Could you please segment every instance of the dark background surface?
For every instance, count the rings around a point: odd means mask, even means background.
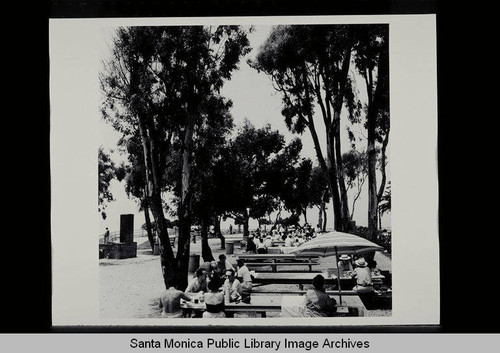
[[[9,228],[3,231],[15,236],[15,240],[3,245],[1,289],[3,306],[9,313],[0,320],[2,333],[35,333],[58,332],[51,327],[50,179],[49,134],[50,130],[48,24],[49,18],[218,16],[394,14],[436,14],[438,39],[438,80],[439,138],[438,142],[441,299],[441,326],[370,327],[340,328],[334,332],[377,332],[498,333],[498,290],[492,282],[498,275],[498,250],[492,244],[498,244],[498,230],[495,204],[488,206],[487,201],[496,202],[491,187],[497,178],[494,168],[497,147],[495,138],[488,138],[486,134],[491,124],[495,103],[481,93],[481,98],[474,97],[474,92],[486,88],[478,80],[478,53],[485,50],[478,40],[470,40],[472,23],[463,20],[465,15],[488,12],[484,7],[467,5],[448,7],[436,1],[356,1],[342,2],[310,0],[302,2],[278,1],[145,1],[104,0],[98,1],[50,1],[37,8],[27,8],[21,3],[20,11],[11,10],[19,24],[5,29],[4,71],[10,78],[5,82],[3,146],[4,204],[9,212]],[[95,329],[68,328],[63,332],[146,332],[145,328]],[[287,332],[328,332],[327,328],[287,328]],[[164,328],[148,328],[147,332],[165,332]],[[246,331],[267,332],[258,328],[245,328]],[[478,263],[471,260],[480,255]],[[469,266],[468,257],[474,265]]]

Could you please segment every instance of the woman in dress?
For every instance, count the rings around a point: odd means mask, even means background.
[[[206,306],[206,310],[203,314],[203,318],[225,318],[226,316],[224,312],[224,292],[219,291],[220,283],[219,281],[210,281],[208,284],[208,288],[209,292],[205,293],[203,296],[204,301]]]

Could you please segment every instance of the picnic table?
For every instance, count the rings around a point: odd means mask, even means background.
[[[247,304],[242,302],[236,303],[225,303],[225,307],[224,311],[227,313],[244,312],[252,312],[259,313],[262,317],[266,317],[268,312],[280,312],[285,316],[301,316],[305,308],[304,296],[263,295],[251,297],[251,302]],[[350,313],[359,316],[366,316],[366,309],[359,296],[342,297],[342,308],[350,308],[357,309],[348,311]],[[191,315],[194,312],[202,312],[206,310],[206,306],[204,302],[186,302],[182,300],[181,307],[187,316]],[[339,304],[340,302],[338,295],[331,295]],[[338,311],[343,313],[346,311],[340,310]]]
[[[264,266],[271,266],[273,272],[277,272],[277,266],[308,266],[310,272],[312,272],[312,266],[319,264],[317,256],[304,255],[290,254],[241,254],[238,258],[244,260],[247,267]]]
[[[290,272],[284,273],[258,272],[254,274],[253,283],[258,285],[279,284],[298,284],[300,289],[303,289],[303,284],[312,284],[312,279],[319,273],[309,272]],[[351,277],[341,277],[341,286],[346,289],[351,289],[355,284],[355,280]],[[325,285],[332,285],[337,284],[337,276],[333,274],[329,276],[323,273]],[[373,275],[371,280],[381,280],[386,277],[382,275]],[[350,285],[352,281],[354,284]]]

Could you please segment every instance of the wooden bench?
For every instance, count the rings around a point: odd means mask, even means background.
[[[283,295],[254,295],[252,292],[251,301],[249,304],[241,302],[237,303],[226,303],[224,311],[231,314],[238,312],[250,312],[259,313],[262,317],[266,317],[268,312],[282,312],[282,307]],[[343,306],[351,308],[355,308],[359,315],[360,316],[365,316],[366,310],[363,303],[356,294],[342,299]],[[204,303],[193,304],[191,303],[184,303],[180,305],[184,311],[205,311]],[[340,304],[340,299],[338,295],[332,293],[331,297],[335,299]]]
[[[241,254],[237,257],[240,259],[247,260],[281,260],[285,261],[290,260],[313,259],[319,259],[319,257],[317,256],[304,255],[296,254]]]
[[[306,290],[302,290],[290,291],[291,290],[283,291],[279,291],[257,290],[253,289],[252,291],[252,295],[305,295],[307,291]],[[351,290],[327,290],[324,292],[330,295],[337,295],[341,294],[343,296],[356,296],[360,295],[355,291]]]
[[[285,273],[259,272],[254,275],[253,283],[257,285],[282,284],[297,284],[302,291],[303,285],[312,284],[312,279],[319,273],[309,272],[291,272]],[[337,277],[335,276],[325,278],[325,285],[335,285],[337,282]]]
[[[286,262],[276,262],[278,261],[268,262],[263,261],[257,262],[248,262],[244,264],[248,267],[252,267],[271,266],[272,270],[272,272],[277,272],[277,266],[308,266],[309,270],[309,272],[313,272],[312,267],[312,266],[319,265],[319,262],[314,260],[310,260],[308,261]]]

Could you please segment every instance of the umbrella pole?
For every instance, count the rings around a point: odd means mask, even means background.
[[[342,299],[341,286],[340,275],[340,271],[338,265],[338,251],[337,246],[334,247],[335,251],[335,255],[337,264],[336,263],[337,273],[337,279],[338,283],[339,295],[340,304],[342,304]]]

